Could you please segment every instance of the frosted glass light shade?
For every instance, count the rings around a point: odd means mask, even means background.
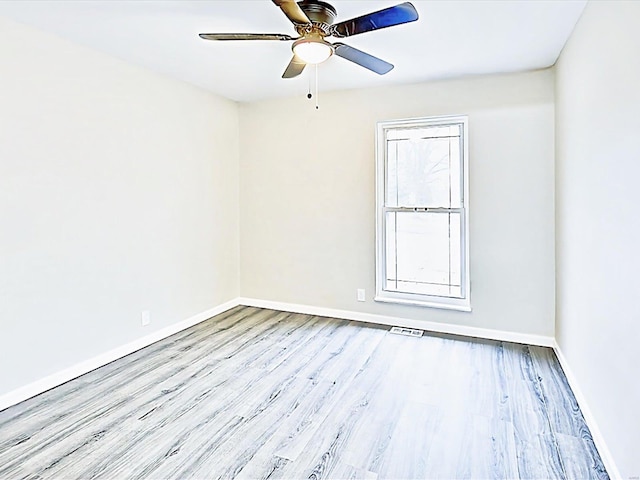
[[[318,64],[323,62],[329,58],[333,53],[333,48],[329,43],[316,40],[309,40],[303,39],[293,44],[293,53],[304,62],[308,64]]]

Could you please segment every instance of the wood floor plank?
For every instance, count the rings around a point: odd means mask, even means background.
[[[363,337],[363,340],[372,340],[367,331],[359,328],[350,328],[347,324],[338,327],[338,332],[323,350],[305,358],[306,362],[291,362],[298,367],[289,375],[282,377],[283,381],[274,387],[271,382],[266,384],[267,389],[261,393],[254,393],[242,410],[243,421],[237,430],[218,451],[215,457],[232,458],[236,460],[219,474],[224,478],[235,477],[253,457],[257,452],[276,432],[281,423],[287,419],[298,407],[300,398],[313,394],[321,372],[328,370],[344,350],[346,345],[351,344],[355,346],[359,344],[358,337]],[[206,475],[209,466],[203,461],[195,475]],[[185,472],[175,472],[179,476],[183,476]],[[254,432],[260,432],[257,439]]]
[[[208,426],[213,422],[226,424],[232,422],[234,429],[229,431],[227,435],[239,427],[244,420],[242,410],[247,402],[272,392],[274,387],[272,379],[267,378],[261,369],[250,366],[264,357],[278,358],[283,349],[252,349],[247,356],[232,357],[238,363],[212,385],[206,384],[204,390],[191,393],[186,392],[182,393],[182,401],[178,402],[178,410],[171,409],[153,422],[143,431],[129,439],[129,444],[138,447],[148,444],[155,445],[163,445],[168,451],[175,448],[173,442],[177,440],[182,452],[189,452],[191,448],[199,448],[200,440],[197,431]],[[311,351],[318,350],[331,340],[336,325],[324,322],[317,330],[318,336],[322,338],[313,343]],[[119,447],[119,458],[123,464],[135,459],[135,451],[126,444]],[[279,341],[279,345],[287,345],[307,336],[305,329],[297,328],[298,335],[287,335]],[[293,372],[302,367],[296,361],[284,366]],[[162,461],[182,460],[183,454],[167,457]],[[113,469],[113,465],[102,464],[100,471],[104,469],[108,472]],[[313,329],[317,318],[306,326]],[[215,437],[213,444],[224,439]],[[155,462],[159,469],[163,462]],[[189,471],[186,466],[182,465],[182,470]],[[283,367],[282,373],[288,373]],[[167,440],[173,443],[167,446]]]
[[[109,433],[118,434],[122,425],[135,418],[140,414],[142,419],[154,411],[158,413],[157,399],[166,402],[177,394],[170,390],[162,390],[158,392],[148,386],[161,384],[166,379],[180,373],[190,373],[190,369],[198,369],[201,362],[206,360],[206,342],[201,348],[184,348],[183,363],[158,362],[154,355],[149,359],[156,367],[144,369],[145,376],[138,373],[121,384],[126,387],[126,393],[112,392],[120,401],[112,402],[106,394],[108,390],[99,389],[89,398],[73,399],[84,406],[80,409],[68,409],[66,414],[57,416],[54,420],[59,430],[50,430],[45,441],[40,441],[41,433],[47,431],[45,425],[35,432],[30,432],[29,441],[22,443],[22,449],[14,449],[14,458],[6,458],[7,463],[26,463],[25,457],[28,456],[28,462],[32,464],[47,463],[46,450],[49,445],[55,445],[58,452],[67,445],[69,450],[77,453],[79,448],[98,435],[106,441]],[[274,322],[285,315],[272,313],[270,316]],[[60,406],[52,404],[42,408],[46,412]],[[262,325],[268,325],[264,316],[258,316],[266,322]],[[86,434],[88,429],[93,430],[87,438]],[[190,386],[197,387],[199,383],[193,382]],[[75,438],[78,431],[81,438]],[[181,384],[186,384],[186,380],[181,380]],[[144,429],[139,435],[144,436]],[[37,445],[34,449],[31,444]]]
[[[182,344],[186,338],[195,336],[198,332],[206,332],[207,335],[211,335],[219,325],[223,325],[231,319],[239,323],[243,318],[239,316],[242,311],[246,317],[251,317],[253,313],[257,313],[259,309],[250,309],[246,307],[236,307],[216,317],[216,327],[211,327],[211,320],[200,323],[189,329],[181,331],[170,337],[121,358],[116,362],[111,363],[48,391],[24,401],[19,404],[0,412],[0,430],[16,420],[24,421],[23,416],[28,415],[34,410],[39,410],[43,404],[52,403],[84,389],[86,384],[98,383],[111,377],[114,371],[122,371],[139,361],[140,357],[150,358],[157,350],[164,349],[167,343]]]
[[[280,435],[274,448],[275,455],[292,461],[296,460],[320,426],[323,420],[335,409],[336,405],[347,389],[351,388],[353,379],[358,373],[372,352],[384,337],[384,333],[374,330],[363,329],[368,335],[360,335],[361,339],[356,343],[355,348],[349,348],[347,352],[334,354],[330,362],[313,376],[319,388],[314,394],[300,399],[295,414],[290,416],[279,428]]]
[[[184,393],[189,394],[189,389],[175,393],[175,389],[163,390],[159,392],[150,400],[149,395],[153,395],[154,388],[149,389],[141,395],[136,389],[133,395],[129,395],[124,403],[111,406],[115,408],[113,415],[105,416],[98,411],[97,415],[92,414],[92,418],[68,423],[64,430],[60,431],[57,435],[53,435],[49,442],[59,441],[62,436],[66,442],[56,444],[57,450],[64,448],[64,444],[74,437],[73,433],[77,431],[82,433],[92,427],[93,431],[89,438],[99,433],[102,437],[101,445],[109,445],[108,439],[112,436],[120,438],[121,427],[136,419],[147,421],[151,414],[156,415],[160,412],[158,405],[154,406],[156,399],[170,403],[170,399]],[[201,356],[195,357],[196,350],[188,349],[189,353],[184,356],[182,365],[188,374],[191,367],[199,370],[197,359],[202,362]],[[191,409],[204,398],[201,391],[197,392],[177,404],[187,406],[183,408]],[[132,440],[145,437],[145,429],[141,427],[137,435],[132,435],[128,432]],[[38,460],[38,452],[31,451],[29,461],[33,462]],[[176,413],[175,409],[167,409],[170,415],[179,417],[181,412]],[[189,385],[191,389],[201,386],[201,382],[191,382]],[[158,379],[154,377],[147,379],[152,385],[158,383]],[[86,439],[81,437],[76,442],[81,445],[85,443]],[[78,412],[86,410],[92,412],[96,409],[95,408],[82,409]],[[76,446],[72,444],[70,451],[76,451]],[[284,315],[273,315],[275,320]],[[209,375],[213,370],[208,370],[205,375]],[[82,425],[82,429],[78,429],[78,425]],[[180,383],[186,383],[182,379]],[[119,411],[117,407],[123,407]],[[103,422],[109,422],[106,426]],[[125,444],[122,448],[127,448]]]
[[[509,422],[480,415],[473,415],[465,424],[466,433],[461,442],[461,446],[454,477],[459,478],[477,479],[482,478],[501,479],[518,478],[518,466],[513,425]]]
[[[544,400],[527,346],[520,345],[504,344],[504,353],[505,363],[510,373],[510,378],[508,384],[511,414],[518,457],[518,470],[520,478],[566,478],[561,462],[556,440],[551,430]]]
[[[422,339],[408,339],[404,337],[387,334],[384,343],[376,353],[376,358],[389,358],[388,365],[378,373],[379,379],[372,387],[371,399],[362,420],[358,422],[352,434],[352,440],[345,450],[343,457],[346,464],[356,467],[358,471],[375,473],[379,472],[397,425],[416,384],[420,381],[431,376],[424,373],[433,366],[428,363],[426,354],[430,353],[430,349],[424,349]],[[369,368],[374,372],[375,360]],[[391,384],[395,385],[393,389],[386,387]]]
[[[332,477],[336,479],[347,480],[377,480],[378,476],[376,473],[367,471],[342,462],[338,462],[337,466],[333,470]]]
[[[7,411],[6,419],[0,420],[0,427],[5,431],[18,424],[23,431],[31,425],[33,430],[37,431],[47,428],[48,424],[58,422],[63,414],[57,403],[62,399],[67,402],[70,398],[79,403],[86,401],[83,397],[88,390],[85,386],[90,383],[92,396],[98,401],[104,398],[102,392],[117,393],[117,390],[142,377],[146,378],[158,368],[162,368],[182,352],[191,349],[194,344],[202,343],[204,335],[211,335],[221,342],[225,336],[214,334],[231,328],[227,320],[235,321],[237,325],[243,320],[242,311],[237,311],[235,315],[227,316],[210,332],[200,326],[193,331],[181,332],[176,340],[172,337],[145,348],[143,353],[139,351],[63,385],[61,391],[56,388],[22,403],[30,405],[25,409],[21,409],[19,404],[16,409],[21,411],[16,415],[12,415],[14,408]],[[247,319],[238,330],[238,334],[251,328],[252,322],[258,321],[270,313],[256,310],[254,315],[248,315]],[[128,383],[124,384],[121,378],[122,373],[127,373]],[[144,362],[138,362],[139,357],[144,355]],[[133,364],[136,369],[130,369]]]
[[[590,450],[584,439],[568,435],[558,434],[556,436],[563,465],[568,479],[573,479],[580,480],[608,478],[605,471],[603,476],[599,461],[592,455],[585,455],[581,453]]]
[[[296,460],[291,462],[283,471],[283,478],[334,478],[334,470],[347,461],[349,453],[348,445],[357,445],[358,440],[351,437],[356,437],[360,424],[371,421],[371,412],[370,405],[381,388],[386,388],[385,379],[390,369],[402,370],[401,363],[395,363],[396,359],[407,355],[407,338],[385,335],[381,344],[376,347],[353,379],[350,387],[339,400],[340,407],[333,410],[322,422],[316,433],[310,440]],[[373,438],[368,438],[364,447],[370,449]]]
[[[504,347],[502,343],[489,341],[475,341],[470,344],[471,352],[471,362],[474,367],[470,387],[470,394],[474,399],[472,410],[474,414],[485,416],[504,422],[511,422],[511,409],[509,398],[508,379],[505,374],[504,353]]]
[[[590,464],[591,470],[587,478],[609,479],[608,475],[597,451],[595,444],[582,413],[554,352],[550,349],[530,346],[532,361],[538,375],[542,393],[544,397],[551,428],[560,443],[560,438],[565,439],[566,448],[571,448],[574,444],[569,438],[574,437],[580,439],[579,445],[583,448],[587,448],[591,453],[588,457],[594,460]],[[576,478],[569,475],[574,466],[562,462],[570,478]]]
[[[405,406],[390,439],[389,445],[377,470],[379,478],[409,479],[428,478],[426,474],[429,456],[432,448],[436,446],[436,430],[443,417],[441,409],[437,406],[410,401]]]
[[[555,356],[550,349],[437,334],[416,338],[389,334],[385,328],[336,319],[240,306],[0,413],[0,478],[68,478],[141,479],[242,478],[246,479],[337,478],[388,479],[397,478],[608,478],[591,436]]]

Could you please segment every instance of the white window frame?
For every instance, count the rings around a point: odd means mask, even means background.
[[[404,304],[464,311],[471,311],[469,263],[469,197],[468,160],[469,156],[468,141],[468,117],[464,115],[427,117],[378,122],[376,132],[376,292],[375,301],[382,302]],[[462,205],[460,210],[462,215],[461,230],[461,280],[462,298],[411,293],[384,290],[386,275],[386,209],[391,207],[385,207],[385,194],[387,170],[387,150],[386,145],[387,131],[400,128],[404,129],[437,126],[445,126],[454,124],[462,125],[461,139],[462,143],[461,150],[463,158],[461,159]],[[443,209],[432,209],[435,211]]]

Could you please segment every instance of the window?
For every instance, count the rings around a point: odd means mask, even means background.
[[[376,228],[377,255],[376,260],[376,300],[470,311],[470,296],[468,238],[468,145],[468,124],[466,116],[411,119],[377,123],[376,174]]]

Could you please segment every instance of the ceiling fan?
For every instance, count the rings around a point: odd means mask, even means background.
[[[294,37],[284,34],[234,33],[200,33],[200,37],[206,40],[224,41],[235,40],[265,40],[294,41],[292,46],[293,56],[282,76],[284,78],[292,78],[301,74],[307,64],[318,64],[328,59],[331,55],[335,54],[381,75],[388,73],[395,66],[383,60],[340,42],[330,43],[324,39],[330,36],[341,38],[415,21],[419,18],[414,6],[408,2],[334,24],[337,13],[336,9],[328,3],[318,0],[272,0],[282,11],[293,24],[299,37]]]

